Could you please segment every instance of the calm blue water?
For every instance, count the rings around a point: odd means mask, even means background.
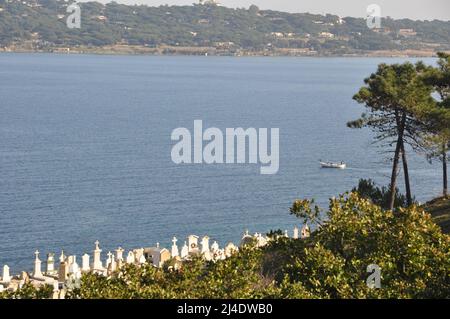
[[[278,228],[291,230],[296,221],[287,211],[295,198],[314,197],[324,206],[328,198],[351,189],[361,177],[370,177],[387,185],[390,168],[381,150],[370,145],[370,133],[366,130],[349,130],[345,122],[359,116],[364,109],[351,99],[366,77],[383,61],[393,62],[401,60],[358,58],[253,58],[101,56],[0,54],[0,265],[9,264],[14,273],[31,268],[35,249],[45,253],[64,249],[67,253],[80,255],[93,249],[93,242],[98,239],[105,250],[118,247],[133,248],[153,245],[158,241],[167,246],[174,235],[181,239],[190,234],[208,235],[223,244],[229,241],[239,242],[243,230],[263,232]],[[178,127],[188,127],[192,132],[194,119],[202,119],[205,127],[276,127],[280,128],[280,169],[278,175],[259,175],[259,165],[174,165],[171,160],[171,131]],[[440,192],[440,172],[438,166],[432,166],[416,155],[410,162],[413,189],[421,202]],[[319,169],[318,159],[343,160],[350,166],[346,171]]]

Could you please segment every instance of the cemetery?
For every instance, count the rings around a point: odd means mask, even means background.
[[[32,273],[24,271],[12,276],[9,265],[4,265],[0,279],[0,292],[6,290],[15,291],[27,283],[31,283],[35,287],[49,285],[53,287],[53,299],[63,299],[67,291],[79,283],[83,273],[91,272],[108,277],[118,270],[125,264],[132,264],[139,265],[147,263],[151,264],[155,267],[162,267],[166,261],[175,260],[174,267],[179,268],[185,260],[189,260],[192,256],[199,255],[206,260],[216,262],[224,259],[238,251],[239,247],[231,242],[221,248],[215,240],[210,246],[210,239],[207,235],[201,238],[195,235],[189,235],[179,249],[177,237],[173,237],[170,250],[163,247],[158,243],[153,247],[139,248],[130,250],[125,254],[123,247],[118,247],[114,252],[108,251],[105,260],[102,260],[102,251],[99,241],[96,240],[92,256],[86,253],[81,256],[81,266],[76,255],[66,256],[63,250],[55,260],[55,253],[48,252],[44,264],[37,249],[34,254],[34,264]],[[247,230],[243,235],[239,246],[255,242],[257,247],[261,247],[267,244],[270,239],[259,232],[251,236]],[[293,239],[309,238],[310,230],[308,225],[304,225],[301,230],[295,225],[293,232]],[[284,236],[289,237],[286,229]]]

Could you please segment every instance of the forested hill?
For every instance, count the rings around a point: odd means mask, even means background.
[[[305,13],[290,13],[260,10],[255,6],[245,9],[233,9],[215,5],[169,6],[150,7],[146,6],[135,6],[112,3],[105,5],[95,2],[79,3],[81,10],[81,29],[71,29],[66,26],[67,16],[66,9],[70,2],[51,0],[0,0],[0,46],[2,50],[13,50],[19,48],[26,48],[34,50],[45,50],[53,48],[99,47],[115,45],[140,46],[153,49],[159,46],[205,48],[215,48],[218,52],[233,54],[241,52],[288,52],[300,54],[357,54],[379,50],[418,50],[436,52],[450,49],[450,21],[422,21],[383,19],[380,29],[369,29],[362,18],[340,17],[329,14],[324,16]]]

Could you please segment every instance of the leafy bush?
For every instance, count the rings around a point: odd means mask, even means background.
[[[363,198],[369,199],[375,204],[382,207],[384,209],[389,209],[389,204],[390,188],[385,186],[378,187],[373,180],[369,179],[360,179],[357,188],[353,188],[351,192],[356,192]],[[401,194],[398,188],[396,188],[395,195],[394,206],[395,208],[402,207],[404,208],[408,206],[407,199],[405,195]]]
[[[450,237],[441,233],[440,229],[431,219],[430,215],[415,206],[405,209],[400,207],[396,212],[386,211],[354,192],[330,201],[330,208],[319,220],[316,208],[310,208],[307,201],[301,201],[302,205],[293,205],[292,212],[310,222],[314,221],[321,225],[308,239],[302,240],[291,239],[281,236],[262,248],[245,246],[235,255],[218,263],[205,262],[199,258],[184,263],[180,270],[157,269],[149,265],[139,267],[128,265],[111,279],[92,274],[84,275],[80,289],[71,295],[77,298],[446,298],[450,297]],[[381,289],[370,289],[365,282],[369,274],[366,270],[369,264],[377,264],[381,269]]]
[[[4,291],[0,293],[0,299],[48,299],[52,297],[53,291],[53,287],[49,285],[45,285],[39,288],[37,288],[30,283],[26,283],[18,290],[13,292],[9,291]]]

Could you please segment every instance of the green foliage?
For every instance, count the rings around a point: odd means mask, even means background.
[[[355,192],[330,201],[330,206],[324,217],[326,221],[323,226],[313,233],[313,238],[307,243],[297,243],[298,247],[281,245],[282,249],[286,249],[285,255],[290,257],[285,263],[288,282],[302,287],[301,292],[305,290],[315,297],[326,298],[450,298],[450,237],[441,233],[439,227],[432,222],[431,216],[415,206],[407,209],[402,208],[394,212],[381,209],[370,201],[359,197]],[[381,267],[382,289],[369,289],[364,281],[367,277],[366,267],[371,264],[376,264]]]
[[[0,293],[0,299],[48,299],[52,297],[53,291],[53,287],[47,284],[41,287],[37,288],[30,283],[25,283],[21,288],[14,292],[10,291],[4,291]]]
[[[428,70],[421,62],[414,65],[409,62],[404,63],[388,65],[383,63],[379,65],[377,71],[364,80],[365,84],[353,98],[359,103],[364,104],[370,114],[364,114],[360,119],[348,123],[350,127],[360,127],[367,126],[377,133],[375,140],[392,142],[392,139],[397,137],[398,124],[397,123],[398,117],[405,116],[406,120],[404,127],[406,141],[413,145],[417,144],[415,140],[418,131],[423,125],[418,116],[433,108],[435,105],[431,96],[432,87],[423,82],[420,76]]]
[[[375,204],[385,209],[389,209],[390,188],[385,186],[379,187],[370,179],[360,179],[357,187],[353,188],[352,191],[357,193],[363,198],[371,200]],[[395,192],[394,208],[404,207],[402,208],[408,207],[406,196],[400,193],[398,187]]]
[[[439,58],[438,63],[438,67],[429,68],[422,74],[421,78],[424,83],[432,87],[434,91],[438,96],[436,100],[436,104],[438,107],[430,112],[422,114],[425,120],[428,124],[428,128],[429,132],[440,137],[448,142],[450,139],[450,55],[442,52],[438,53]]]
[[[68,297],[77,298],[203,298],[260,298],[275,295],[275,288],[273,280],[264,276],[261,271],[261,260],[263,255],[262,251],[251,247],[245,247],[237,254],[218,263],[206,262],[199,257],[195,257],[191,260],[183,263],[182,269],[176,270],[164,268],[156,268],[151,265],[147,264],[141,266],[127,265],[113,277],[109,278],[90,273],[83,276],[80,289],[73,290]]]
[[[314,199],[312,200],[295,200],[290,210],[290,214],[295,216],[303,220],[303,224],[310,220],[314,224],[320,224],[321,219],[321,215],[320,208],[316,205],[312,206],[314,203]]]

